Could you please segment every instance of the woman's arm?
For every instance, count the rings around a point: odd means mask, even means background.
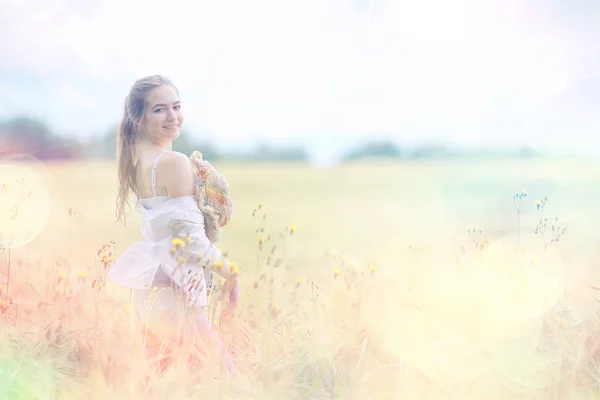
[[[196,272],[195,268],[201,268],[205,267],[214,271],[227,280],[223,295],[228,294],[230,298],[234,297],[236,302],[239,289],[237,278],[239,270],[223,257],[221,252],[208,239],[204,230],[204,226],[199,224],[191,224],[187,221],[173,221],[173,237],[181,239],[184,243],[180,248],[186,263],[181,266],[181,279],[188,275],[192,275]],[[194,178],[191,162],[188,157],[181,153],[175,152],[169,152],[164,155],[160,161],[160,168],[157,168],[157,182],[162,182],[170,198],[194,195]],[[194,265],[187,261],[191,258],[197,258],[199,262]]]

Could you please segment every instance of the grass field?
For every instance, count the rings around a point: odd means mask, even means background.
[[[21,238],[35,237],[24,246],[0,251],[0,398],[28,399],[235,398],[272,399],[367,399],[600,399],[600,312],[592,285],[600,286],[598,238],[600,166],[589,162],[556,161],[528,162],[482,162],[401,164],[373,163],[317,170],[295,165],[216,165],[227,176],[234,198],[234,215],[217,246],[241,267],[242,294],[236,319],[225,324],[212,320],[234,356],[241,377],[230,381],[209,357],[205,368],[191,373],[178,363],[160,377],[143,355],[143,337],[135,327],[128,305],[129,292],[110,282],[98,285],[115,257],[140,237],[139,218],[134,212],[126,228],[114,222],[116,172],[114,163],[86,162],[29,167],[42,179],[39,183],[17,182],[3,169],[0,191],[0,234],[19,232]],[[518,220],[512,196],[525,190]],[[533,234],[540,219],[549,218],[542,234]],[[566,228],[559,241],[545,247]],[[535,206],[547,196],[547,204]]]

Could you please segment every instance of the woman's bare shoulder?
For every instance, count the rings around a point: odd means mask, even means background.
[[[157,168],[157,180],[162,182],[170,198],[193,195],[194,180],[189,157],[182,153],[174,151],[170,151],[165,153],[159,162],[161,166]]]
[[[188,156],[180,152],[174,151],[167,151],[163,156],[159,162],[163,165],[163,169],[182,168],[186,168],[190,166],[191,162]]]

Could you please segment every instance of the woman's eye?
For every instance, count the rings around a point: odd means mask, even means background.
[[[161,111],[162,109],[163,108],[158,108],[157,110],[156,108],[154,112],[156,113]]]
[[[182,107],[179,105],[178,105],[174,107],[177,111],[178,110]]]

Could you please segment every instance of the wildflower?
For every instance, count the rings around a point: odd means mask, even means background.
[[[258,239],[259,244],[260,243],[263,243],[264,239],[263,235],[262,237],[261,235]]]
[[[191,237],[190,236],[186,236],[185,240],[187,244],[188,243],[191,241]]]
[[[185,263],[185,258],[183,256],[179,256],[177,259],[177,262],[181,264]]]
[[[363,328],[359,332],[359,337],[360,341],[362,341],[367,338],[368,334],[367,335],[367,330]]]
[[[376,266],[371,264],[371,265],[368,266],[368,268],[369,272],[373,273],[375,272],[377,268]]]
[[[259,281],[258,279],[254,281],[254,288],[257,289],[258,287]]]
[[[341,271],[340,272],[340,268],[337,267],[333,269],[334,278],[335,278],[339,275]]]
[[[104,285],[104,284],[102,280],[94,280],[91,286],[93,290],[96,287],[99,291]]]
[[[232,262],[231,264],[230,262],[230,269],[233,275],[235,275],[239,274],[240,270],[236,263]]]
[[[277,303],[272,303],[270,307],[270,310],[273,317],[274,315],[274,317],[280,314],[281,310],[281,309]]]
[[[108,255],[104,255],[103,259],[102,257],[102,262],[105,264],[109,264],[111,260],[109,256]]]
[[[176,247],[184,247],[186,243],[185,242],[185,241],[180,238],[177,237],[172,239],[172,244]]]
[[[176,248],[171,248],[170,252],[172,256],[173,255],[176,253],[176,250],[177,252]]]
[[[303,282],[304,281],[302,277],[298,277],[296,280],[296,287],[298,288]]]
[[[77,276],[78,280],[84,280],[86,279],[88,275],[87,272],[83,271],[84,272],[80,272]]]
[[[258,208],[259,210],[265,205],[261,202],[259,202],[258,204]]]
[[[290,234],[292,234],[296,231],[297,227],[295,225],[291,225],[289,229],[290,229]]]
[[[221,260],[217,260],[214,265],[215,267],[219,268],[223,266],[223,262]]]

